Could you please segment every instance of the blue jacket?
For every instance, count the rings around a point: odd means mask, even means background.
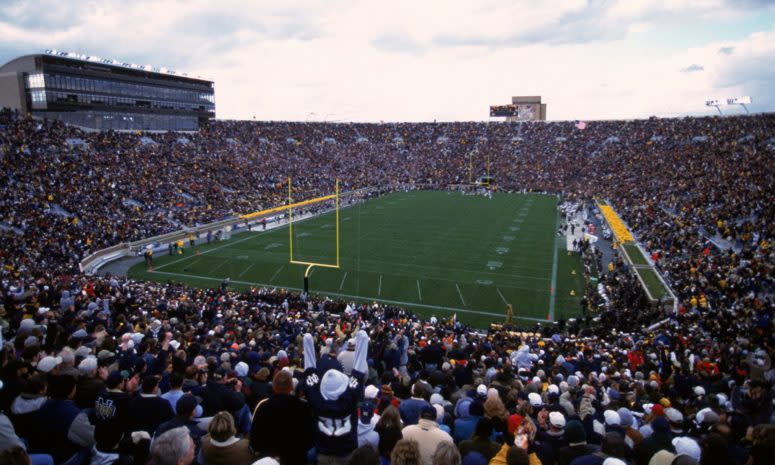
[[[471,438],[481,417],[477,416],[468,416],[470,417],[455,419],[454,426],[454,430],[453,439],[456,444],[464,440]]]

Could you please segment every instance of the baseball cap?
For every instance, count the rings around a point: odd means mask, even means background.
[[[54,368],[62,363],[62,358],[58,357],[46,356],[38,362],[37,370],[44,373],[48,373],[54,369]]]
[[[375,399],[379,393],[379,389],[375,386],[374,385],[370,385],[365,388],[364,395],[365,399]]]
[[[111,389],[116,387],[125,379],[129,377],[129,373],[126,371],[112,371],[108,376],[106,382],[106,386]]]
[[[549,414],[549,421],[551,425],[560,428],[564,428],[566,423],[565,417],[559,412],[554,411]]]
[[[701,449],[697,442],[693,439],[688,437],[677,437],[672,440],[673,447],[674,446],[676,451],[676,455],[685,455],[689,456],[698,461],[699,461],[701,453]]]

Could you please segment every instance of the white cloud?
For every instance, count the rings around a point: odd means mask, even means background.
[[[72,19],[64,22],[59,14],[34,15],[42,6],[33,2],[15,2],[0,14],[1,53],[4,59],[50,47],[178,68],[216,80],[217,115],[224,118],[363,120],[466,120],[487,118],[487,105],[509,101],[511,95],[542,95],[549,105],[548,114],[551,119],[577,119],[639,117],[703,111],[703,99],[716,93],[750,92],[756,101],[768,102],[753,93],[773,93],[772,47],[775,41],[772,31],[737,41],[713,42],[699,48],[672,53],[652,49],[648,55],[632,51],[631,34],[657,33],[663,25],[712,18],[737,18],[756,7],[770,13],[767,2],[707,0],[637,0],[610,2],[594,0],[542,1],[538,0],[432,1],[397,0],[389,2],[270,0],[258,3],[229,0],[218,2],[161,0],[152,2],[68,2]],[[690,63],[702,66],[704,72],[681,73]],[[52,13],[62,3],[50,2]]]

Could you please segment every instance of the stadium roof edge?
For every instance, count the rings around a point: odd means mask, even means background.
[[[18,62],[22,62],[26,59],[41,57],[52,57],[92,64],[106,66],[113,68],[147,73],[193,80],[205,82],[214,84],[214,80],[198,76],[190,75],[189,73],[179,72],[162,67],[158,67],[150,65],[138,65],[119,61],[112,59],[104,59],[94,56],[81,55],[73,52],[62,52],[52,49],[39,53],[25,54],[12,59],[0,66],[0,70]]]

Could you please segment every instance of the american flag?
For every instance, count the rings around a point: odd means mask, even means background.
[[[575,123],[575,127],[580,130],[584,130],[585,129],[587,125],[586,123],[582,121],[576,120]]]

